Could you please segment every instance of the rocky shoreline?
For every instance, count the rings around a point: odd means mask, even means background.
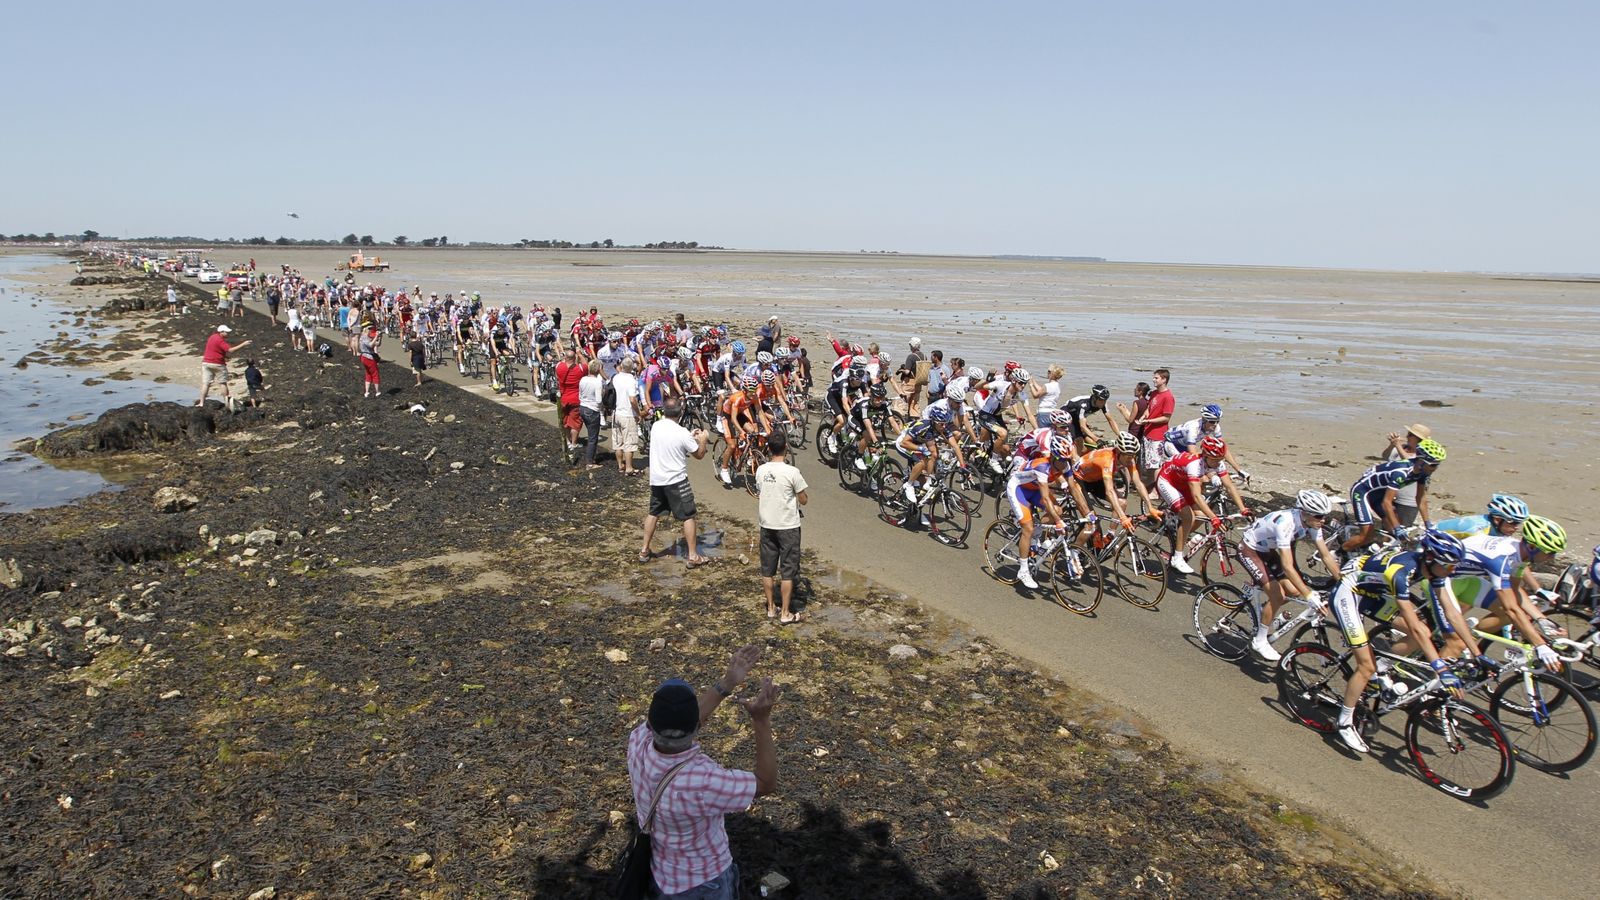
[[[15,714],[0,740],[0,891],[32,896],[182,893],[194,896],[430,895],[579,896],[603,894],[631,812],[621,749],[655,682],[670,674],[707,678],[730,648],[757,638],[769,646],[765,668],[791,688],[776,718],[784,790],[729,823],[747,889],[772,870],[790,879],[789,896],[980,896],[1086,894],[1426,896],[1437,889],[1326,824],[1173,753],[1159,737],[905,599],[864,585],[809,583],[812,624],[782,631],[763,626],[746,527],[720,521],[722,563],[688,573],[673,557],[633,565],[640,505],[611,470],[582,476],[565,467],[555,429],[443,384],[413,388],[395,365],[384,374],[404,391],[363,403],[353,360],[295,353],[252,312],[248,327],[272,386],[266,406],[241,413],[135,404],[39,442],[45,453],[143,449],[159,466],[140,484],[69,506],[0,517],[0,682]],[[745,728],[727,709],[707,730],[707,750],[728,765],[750,764]],[[146,333],[197,348],[213,323],[203,315],[144,322]],[[171,432],[138,424],[182,420]]]

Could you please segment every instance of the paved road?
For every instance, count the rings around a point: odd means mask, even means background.
[[[796,459],[813,487],[806,513],[805,544],[831,563],[914,597],[970,625],[1002,647],[1058,673],[1150,723],[1173,744],[1284,797],[1323,812],[1440,881],[1477,896],[1573,896],[1586,880],[1600,824],[1600,763],[1561,779],[1521,766],[1510,789],[1481,807],[1462,803],[1424,785],[1405,757],[1402,739],[1391,730],[1374,741],[1383,758],[1355,758],[1332,747],[1324,738],[1286,719],[1267,673],[1251,663],[1242,668],[1209,656],[1193,643],[1189,598],[1171,591],[1158,612],[1144,611],[1108,595],[1093,619],[1076,616],[1043,599],[1027,597],[982,573],[981,519],[974,526],[973,549],[959,550],[939,545],[922,533],[892,528],[877,519],[871,503],[840,488],[833,470],[824,468],[810,447]],[[717,513],[754,522],[756,504],[741,491],[723,490],[708,461],[690,467],[698,502]],[[502,401],[528,414],[554,421],[554,409],[525,393]],[[493,398],[484,379],[464,379],[450,367],[430,374]],[[1519,868],[1498,860],[1523,859]]]

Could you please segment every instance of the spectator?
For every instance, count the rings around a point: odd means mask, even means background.
[[[254,359],[248,359],[244,374],[247,387],[248,402],[253,407],[260,407],[260,396],[264,389],[263,376]]]
[[[300,311],[297,304],[291,304],[288,311],[287,322],[287,327],[291,340],[291,350],[301,350],[303,337]]]
[[[1386,461],[1410,459],[1416,455],[1417,445],[1421,440],[1431,437],[1431,429],[1421,424],[1414,424],[1409,426],[1405,434],[1390,433],[1383,457]],[[1417,519],[1419,514],[1416,482],[1394,489],[1394,505],[1397,521],[1404,526],[1411,526]]]
[[[757,329],[758,339],[757,352],[772,352],[776,341],[782,336],[782,330],[777,316],[771,316],[765,324]]]
[[[167,310],[169,315],[176,315],[179,309],[177,293],[174,285],[169,285],[166,290],[166,296]]]
[[[647,717],[628,737],[627,764],[639,827],[650,821],[652,846],[651,875],[662,898],[696,898],[700,900],[732,900],[741,896],[739,871],[729,848],[724,815],[747,810],[756,798],[773,792],[778,784],[777,757],[769,717],[781,691],[769,678],[764,678],[754,698],[738,701],[750,715],[755,747],[755,771],[725,769],[706,755],[695,738],[722,700],[740,687],[761,655],[760,647],[751,645],[734,652],[721,678],[697,693],[686,681],[675,678],[662,683],[653,694]],[[656,804],[652,821],[651,801],[663,779],[670,777]]]
[[[601,424],[601,401],[605,382],[601,374],[602,366],[598,359],[591,359],[587,366],[587,374],[580,379],[578,390],[580,418],[585,428],[586,438],[585,458],[587,471],[600,468],[596,461],[596,456]]]
[[[808,504],[808,484],[797,468],[786,461],[787,435],[783,430],[775,430],[766,438],[770,459],[756,470],[755,477],[759,490],[760,566],[769,619],[778,618],[780,614],[774,595],[774,580],[781,581],[781,624],[794,624],[802,617],[791,612],[791,602],[795,580],[799,572],[801,545],[801,517],[799,507]]]
[[[1138,438],[1143,439],[1146,426],[1142,424],[1136,424],[1144,415],[1148,407],[1151,388],[1148,382],[1140,381],[1134,387],[1134,405],[1131,411],[1127,405],[1121,403],[1117,404],[1119,411],[1127,423],[1128,431]]]
[[[201,391],[196,406],[204,407],[212,382],[220,382],[224,399],[230,410],[233,405],[228,383],[227,353],[249,346],[252,342],[247,340],[235,345],[228,345],[226,336],[233,330],[227,325],[218,325],[214,333],[209,336],[203,350]]]
[[[378,397],[381,393],[381,385],[379,367],[380,360],[379,353],[382,337],[374,326],[362,332],[359,339],[359,354],[363,370],[363,397]]]
[[[317,353],[315,327],[313,317],[309,315],[302,315],[300,322],[301,333],[304,341],[304,346],[308,353]]]
[[[415,385],[419,387],[423,384],[423,374],[427,367],[427,352],[426,345],[417,332],[413,330],[409,332],[406,347],[410,355],[411,369],[415,377]]]
[[[933,350],[930,356],[930,363],[927,382],[927,398],[930,403],[943,398],[945,389],[952,376],[951,368],[943,362],[943,354],[941,350]]]
[[[687,469],[687,458],[703,459],[707,449],[707,435],[701,428],[689,433],[679,422],[683,405],[676,399],[671,399],[663,408],[663,417],[651,425],[649,455],[650,505],[644,524],[643,544],[639,556],[640,562],[648,562],[653,556],[651,546],[659,517],[669,511],[683,524],[688,566],[694,568],[710,562],[709,558],[700,555],[697,547],[695,519],[696,509]]]
[[[1149,472],[1159,469],[1165,460],[1164,438],[1175,408],[1175,399],[1168,386],[1170,374],[1169,369],[1161,368],[1153,371],[1153,391],[1149,396],[1147,406],[1143,415],[1135,419],[1133,425],[1144,425],[1142,469]]]
[[[637,362],[630,357],[622,360],[611,382],[616,396],[616,404],[613,415],[613,448],[619,471],[632,477],[640,471],[634,464],[634,454],[639,450],[639,418],[640,412],[636,376]]]
[[[282,298],[282,292],[275,282],[270,284],[266,291],[266,301],[273,326],[275,327],[279,324],[278,313]]]
[[[694,331],[688,326],[684,312],[677,312],[674,317],[674,336],[679,344],[685,346],[691,346],[694,339]]]
[[[1060,405],[1061,384],[1060,380],[1065,374],[1062,366],[1052,363],[1047,366],[1045,383],[1041,384],[1035,382],[1030,384],[1030,394],[1037,401],[1036,417],[1041,424],[1045,423],[1050,413],[1054,412]]]
[[[581,418],[579,411],[579,384],[587,372],[587,366],[579,362],[576,348],[568,346],[562,353],[562,361],[556,365],[556,377],[559,390],[558,414],[564,433],[564,447],[568,454],[576,447]]]

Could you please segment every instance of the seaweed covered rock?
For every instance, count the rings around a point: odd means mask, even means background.
[[[217,431],[234,427],[236,419],[257,417],[230,413],[219,409],[203,408],[169,402],[131,404],[110,410],[91,423],[67,427],[46,435],[35,444],[33,452],[39,456],[59,458],[149,449],[158,445],[178,443],[194,443],[204,440]]]

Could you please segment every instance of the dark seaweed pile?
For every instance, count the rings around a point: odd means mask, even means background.
[[[731,649],[752,639],[768,646],[760,671],[790,684],[775,717],[782,789],[728,824],[747,893],[771,870],[793,880],[784,896],[861,897],[1120,895],[1410,895],[1418,883],[1314,822],[1174,755],[1158,737],[1095,712],[1087,697],[896,599],[806,585],[812,624],[781,630],[765,623],[744,528],[727,526],[719,563],[690,573],[671,557],[634,564],[643,489],[640,481],[569,471],[552,428],[441,384],[414,389],[397,369],[385,373],[398,392],[363,402],[355,362],[340,352],[333,362],[258,345],[273,386],[270,403],[243,425],[157,445],[165,464],[145,485],[64,508],[0,517],[0,562],[14,560],[0,603],[10,654],[0,657],[9,728],[0,731],[0,895],[39,896],[175,894],[242,897],[272,887],[278,896],[583,896],[604,893],[631,811],[622,747],[658,680],[677,673],[700,683],[715,677]],[[725,764],[747,767],[754,761],[742,712],[728,703],[706,730],[706,749]],[[188,317],[167,324],[198,344],[209,323]],[[164,487],[193,499],[157,512],[154,497]],[[889,644],[916,647],[914,659],[890,660]]]

